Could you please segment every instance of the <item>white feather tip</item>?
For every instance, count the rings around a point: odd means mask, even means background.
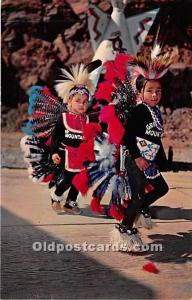
[[[151,59],[153,59],[157,58],[157,57],[161,52],[161,46],[158,44],[156,44],[153,48],[151,52]]]

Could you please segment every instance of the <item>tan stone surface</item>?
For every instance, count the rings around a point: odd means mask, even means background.
[[[114,220],[92,215],[88,207],[89,197],[80,200],[80,207],[84,207],[83,215],[79,216],[68,215],[63,213],[58,215],[51,210],[50,206],[49,193],[44,185],[33,184],[28,178],[26,170],[16,170],[2,169],[2,240],[3,244],[2,251],[4,261],[2,270],[3,278],[3,298],[26,299],[74,299],[191,299],[192,295],[191,288],[191,278],[192,273],[190,261],[191,241],[190,237],[192,204],[191,200],[192,194],[192,172],[163,173],[170,187],[169,193],[163,198],[154,204],[154,210],[159,218],[155,220],[157,226],[150,231],[141,229],[142,238],[148,245],[152,243],[162,244],[162,251],[158,252],[150,251],[142,255],[134,256],[126,253],[90,251],[72,252],[63,251],[58,254],[54,251],[36,252],[32,250],[33,242],[38,241],[47,245],[52,242],[68,244],[82,243],[93,244],[105,244],[109,242],[109,233],[113,228]],[[143,265],[153,261],[159,270],[158,274],[150,273],[142,270]]]

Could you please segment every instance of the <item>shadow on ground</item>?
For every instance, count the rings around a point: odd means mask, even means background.
[[[150,209],[151,215],[153,219],[168,220],[187,220],[192,221],[192,209],[185,209],[180,207],[176,208],[174,208],[167,206],[154,206],[156,205],[150,207]],[[86,216],[94,218],[110,220],[114,220],[114,223],[118,222],[112,217],[107,215],[102,215],[93,213],[91,210],[89,205],[86,205],[82,210],[82,216]],[[57,214],[62,215],[64,215],[68,213],[62,212]],[[105,208],[107,212],[108,205],[105,205]]]
[[[162,251],[159,251],[151,253],[146,259],[154,262],[169,263],[182,264],[192,260],[192,251],[191,247],[192,243],[192,231],[188,231],[190,232],[177,232],[179,233],[173,235],[169,234],[153,234],[148,236],[153,240],[151,244],[162,244]]]
[[[154,206],[156,205],[150,207],[150,209],[151,215],[153,219],[168,220],[180,220],[180,219],[192,221],[192,209],[186,209],[178,207],[179,208],[174,208],[166,206]]]
[[[186,162],[174,161],[171,163],[169,163],[169,165],[166,171],[168,172],[171,171],[175,172],[184,171],[192,171],[192,163]]]
[[[82,216],[86,216],[94,218],[110,220],[108,219],[115,219],[112,217],[107,215],[107,213],[108,205],[103,205],[104,208],[106,212],[106,214],[102,214],[101,216],[101,214],[93,213],[91,210],[89,205],[84,205],[86,206],[82,208],[82,212],[81,214]],[[64,215],[69,213],[64,212],[61,212],[57,214],[60,215]]]
[[[65,236],[62,241],[57,239],[53,236],[22,219],[22,225],[18,225],[21,219],[2,208],[2,214],[3,218],[10,219],[13,225],[2,226],[2,290],[1,299],[155,299],[155,294],[153,290],[146,286],[124,276],[117,271],[89,257],[87,252],[68,251],[64,251],[58,254],[54,251],[35,251],[31,248],[34,242],[39,242],[46,247],[53,242],[56,246],[59,243],[66,245]]]

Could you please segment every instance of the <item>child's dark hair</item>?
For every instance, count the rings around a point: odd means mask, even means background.
[[[141,75],[140,74],[136,80],[136,88],[140,93],[143,87],[144,89],[146,84],[149,80],[150,82],[150,79],[148,79],[145,78]],[[159,81],[161,83],[160,79],[157,79],[157,81]],[[154,79],[151,79],[151,81],[152,80]]]
[[[146,78],[145,78],[141,75],[140,74],[136,80],[136,88],[140,93],[142,89],[146,84],[147,82]]]

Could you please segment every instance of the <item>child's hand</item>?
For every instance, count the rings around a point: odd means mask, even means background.
[[[142,157],[139,157],[135,159],[135,162],[137,166],[141,171],[145,171],[149,166],[149,164],[147,160]]]
[[[52,155],[52,159],[55,164],[59,164],[61,162],[61,158],[58,153],[56,153]]]

